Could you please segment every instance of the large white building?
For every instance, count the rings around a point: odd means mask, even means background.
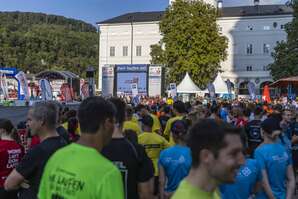
[[[230,79],[234,85],[239,94],[247,94],[247,83],[250,81],[256,85],[256,88],[260,88],[265,84],[272,81],[267,65],[273,62],[271,54],[278,42],[286,39],[285,24],[291,21],[293,12],[292,8],[286,5],[261,5],[234,7],[223,7],[220,5],[223,1],[219,0],[220,3],[218,8],[221,14],[218,19],[218,23],[221,33],[228,38],[229,42],[227,51],[228,55],[227,59],[221,63],[221,68],[224,72],[220,74],[224,80]],[[98,23],[100,33],[99,46],[99,90],[101,90],[101,69],[104,65],[115,64],[149,64],[151,59],[150,54],[150,45],[158,43],[162,37],[159,30],[159,22],[163,15],[163,11],[155,12],[141,12],[129,13],[119,16]],[[205,0],[209,3],[216,5],[215,0]]]

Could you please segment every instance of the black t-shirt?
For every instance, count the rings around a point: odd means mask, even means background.
[[[39,144],[33,147],[23,158],[20,163],[16,168],[17,172],[19,172],[25,179],[29,181],[30,188],[26,189],[21,189],[19,199],[37,199],[38,190],[43,171],[47,161],[53,153],[63,146],[65,146],[65,141],[59,136],[54,136],[56,137],[51,137],[46,139]]]
[[[245,128],[246,130],[246,131],[248,142],[249,147],[253,150],[259,145],[263,142],[263,139],[261,135],[261,120],[253,120],[249,122],[248,123]]]
[[[102,153],[105,157],[112,161],[118,167],[122,174],[125,193],[126,199],[139,199],[138,190],[138,183],[145,182],[154,176],[154,170],[153,165],[151,161],[146,154],[145,149],[141,145],[131,142],[125,138],[113,138],[109,144],[109,145],[103,148]]]

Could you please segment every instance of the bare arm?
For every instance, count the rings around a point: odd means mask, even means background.
[[[145,182],[139,183],[138,184],[138,190],[140,198],[141,199],[152,199],[153,197],[154,178],[151,178],[151,179]]]
[[[160,165],[159,166],[159,187],[160,195],[160,199],[164,199],[164,191],[166,179],[164,168]]]
[[[4,186],[5,190],[9,191],[11,190],[15,190],[19,188],[20,188],[21,184],[25,182],[25,178],[19,173],[14,169],[7,178],[4,184]]]
[[[286,194],[287,192],[287,197],[285,198],[289,199],[292,199],[294,194],[295,186],[295,180],[294,173],[292,165],[289,165],[287,168],[287,190]]]
[[[262,181],[262,185],[265,192],[269,199],[275,199],[275,198],[271,189],[268,178],[266,171],[267,170],[262,170],[262,179],[263,177]]]

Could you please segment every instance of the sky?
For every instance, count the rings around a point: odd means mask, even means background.
[[[130,12],[147,11],[157,11],[164,10],[168,5],[169,0],[0,0],[0,11],[13,11],[36,12],[40,12],[50,14],[60,15],[71,18],[78,19],[85,21],[94,25],[98,22],[126,13]],[[251,5],[254,0],[223,0],[223,5],[228,6]],[[260,4],[278,4],[285,3],[287,0],[260,0]]]

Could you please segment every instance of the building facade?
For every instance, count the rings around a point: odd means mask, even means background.
[[[272,53],[277,43],[286,39],[285,25],[292,20],[292,8],[286,5],[256,5],[254,6],[228,7],[218,8],[220,13],[218,20],[218,24],[222,35],[226,36],[228,39],[227,59],[221,63],[222,77],[225,80],[229,79],[233,84],[239,94],[247,94],[247,84],[249,81],[255,84],[258,91],[267,83],[273,81],[267,66],[273,62]],[[99,90],[101,90],[101,66],[113,64],[149,64],[151,59],[150,54],[150,46],[159,42],[162,36],[159,30],[159,23],[164,12],[139,12],[135,13],[129,13],[97,23],[100,31],[99,48]]]

